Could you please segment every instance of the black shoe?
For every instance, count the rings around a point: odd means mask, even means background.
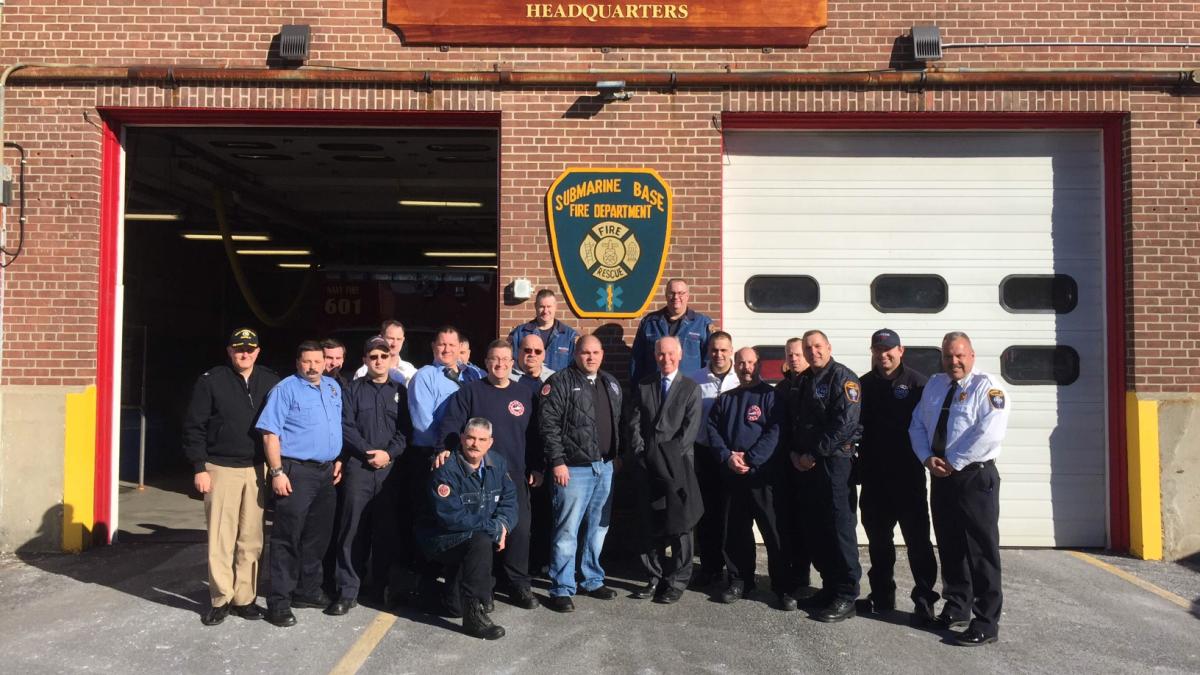
[[[867,598],[870,602],[872,612],[877,613],[886,613],[895,610],[896,605],[894,596],[876,596],[873,594]]]
[[[830,623],[839,622],[855,616],[855,602],[850,599],[842,598],[833,600],[825,607],[817,612],[814,617],[818,620],[823,622]]]
[[[341,616],[346,614],[353,608],[358,605],[355,599],[340,598],[333,602],[324,610],[324,614],[335,616]]]
[[[206,626],[214,626],[223,622],[230,612],[229,603],[218,607],[211,607],[201,615],[202,624]]]
[[[293,626],[297,623],[296,618],[289,607],[274,609],[268,608],[266,615],[266,620],[273,625],[280,627],[288,627]]]
[[[653,597],[657,594],[658,585],[657,582],[649,582],[644,586],[633,591],[631,596],[636,599],[645,599]]]
[[[575,608],[571,596],[550,596],[544,604],[550,609],[557,612],[564,613],[574,612]]]
[[[938,621],[932,610],[928,605],[919,604],[915,606],[911,615],[910,624],[916,627],[929,627],[937,625]]]
[[[732,604],[743,598],[745,592],[744,585],[742,581],[735,580],[730,582],[729,586],[719,595],[719,601],[725,604]]]
[[[995,643],[998,638],[994,635],[986,635],[974,628],[968,628],[967,630],[956,637],[955,642],[960,645],[965,646],[982,646],[988,644]]]
[[[661,593],[654,597],[654,601],[657,603],[666,605],[673,604],[680,600],[683,595],[683,591],[674,587],[669,586]]]
[[[253,602],[240,606],[230,604],[230,612],[239,617],[246,620],[259,620],[263,619],[265,615],[261,607]]]
[[[488,640],[496,640],[505,635],[505,630],[500,626],[494,624],[488,615],[484,612],[480,602],[476,600],[469,600],[464,609],[464,629],[469,635]]]
[[[797,600],[790,593],[779,593],[777,596],[777,607],[782,611],[789,612],[797,610],[798,606]]]
[[[869,597],[861,599],[855,601],[855,606],[858,613],[869,615],[883,615],[891,612],[895,610],[894,600],[890,603],[885,601],[881,602],[877,602],[874,598]]]
[[[510,594],[510,600],[514,605],[523,609],[530,610],[535,609],[540,606],[540,602],[529,587],[519,587]]]
[[[604,585],[603,585],[595,589],[585,591],[588,596],[600,600],[609,600],[613,599],[617,596],[617,592],[611,588]]]
[[[482,611],[486,614],[494,613],[495,609],[494,594],[485,599],[480,602],[481,607]]]
[[[293,594],[291,601],[291,607],[298,608],[310,608],[323,609],[329,606],[332,601],[323,591],[318,591],[317,595],[313,596],[306,596],[298,594]]]
[[[936,624],[943,629],[952,630],[962,630],[969,626],[969,620],[964,618],[956,618],[949,614],[943,612],[936,617]]]

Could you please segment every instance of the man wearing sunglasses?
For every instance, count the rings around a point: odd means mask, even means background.
[[[529,334],[520,340],[519,348],[515,354],[518,362],[510,377],[514,382],[525,382],[535,393],[540,389],[541,383],[547,380],[555,371],[545,366],[545,350],[542,338],[534,334]]]
[[[232,332],[226,347],[229,364],[215,367],[198,377],[183,424],[183,449],[194,470],[194,486],[204,497],[208,536],[208,559],[210,606],[201,617],[203,625],[218,625],[231,612],[245,619],[263,619],[263,612],[256,604],[258,567],[263,547],[264,479],[264,456],[261,436],[255,431],[255,424],[269,392],[280,379],[272,370],[255,365],[260,349],[257,333],[247,327]]]
[[[334,576],[337,598],[325,611],[331,615],[343,615],[356,606],[359,595],[383,599],[396,546],[411,540],[411,534],[397,531],[396,504],[397,487],[391,475],[393,463],[405,450],[412,427],[408,412],[406,388],[389,374],[392,355],[387,340],[379,335],[368,339],[363,349],[367,375],[345,386],[343,406],[343,479],[339,488],[338,511],[334,543],[335,553]],[[361,584],[368,579],[372,585],[364,591]]]

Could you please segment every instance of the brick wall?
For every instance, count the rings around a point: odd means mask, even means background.
[[[506,91],[345,86],[69,86],[21,83],[7,89],[5,136],[29,150],[29,231],[25,256],[4,273],[3,384],[81,384],[94,381],[99,199],[100,125],[94,108],[105,105],[502,111],[501,285],[521,275],[540,286],[558,287],[549,256],[543,201],[548,184],[567,166],[595,165],[652,166],[675,189],[675,236],[665,275],[691,278],[696,308],[715,314],[719,311],[720,134],[714,122],[722,111],[1003,111],[1096,110],[1129,112],[1126,200],[1130,385],[1143,392],[1200,391],[1200,348],[1192,337],[1200,326],[1200,229],[1195,220],[1199,102],[1172,92],[1103,89],[943,91],[930,92],[821,89],[767,90],[688,90],[673,94],[637,91],[634,100],[592,111],[577,104],[584,91]],[[1048,2],[905,3],[829,1],[829,29],[816,33],[809,49],[546,49],[405,47],[395,33],[381,25],[383,0],[225,2],[174,0],[33,0],[4,6],[0,40],[0,62],[130,65],[145,63],[261,67],[274,34],[284,22],[313,24],[312,65],[406,69],[767,69],[883,69],[893,57],[897,40],[914,23],[936,22],[947,44],[989,41],[1200,41],[1200,8],[1196,4]],[[1164,47],[1016,47],[947,49],[941,68],[1192,68],[1195,50]],[[501,308],[502,331],[532,315],[528,304]],[[616,326],[629,340],[635,321]],[[15,209],[8,209],[8,226],[15,228]],[[589,330],[602,322],[576,321]]]

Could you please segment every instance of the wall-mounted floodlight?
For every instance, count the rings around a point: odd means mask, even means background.
[[[914,26],[911,30],[914,56],[914,60],[921,62],[943,59],[941,36],[939,28],[935,25]]]
[[[629,101],[633,95],[625,90],[626,83],[622,80],[605,80],[596,82],[596,88],[599,92],[601,99],[606,103],[617,101]]]

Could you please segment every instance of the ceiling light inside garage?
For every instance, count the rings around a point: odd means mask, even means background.
[[[203,241],[221,241],[222,237],[220,233],[214,232],[185,232],[180,235],[186,240]],[[263,242],[270,241],[270,235],[265,233],[234,233],[229,237],[233,241],[242,241]]]
[[[416,200],[400,200],[398,205],[409,207],[444,208],[482,208],[482,202],[476,201],[438,201]]]
[[[236,253],[240,255],[256,256],[306,256],[311,254],[311,250],[307,249],[237,249]]]
[[[441,258],[495,258],[497,254],[495,252],[477,251],[426,251],[422,254],[426,257]]]

